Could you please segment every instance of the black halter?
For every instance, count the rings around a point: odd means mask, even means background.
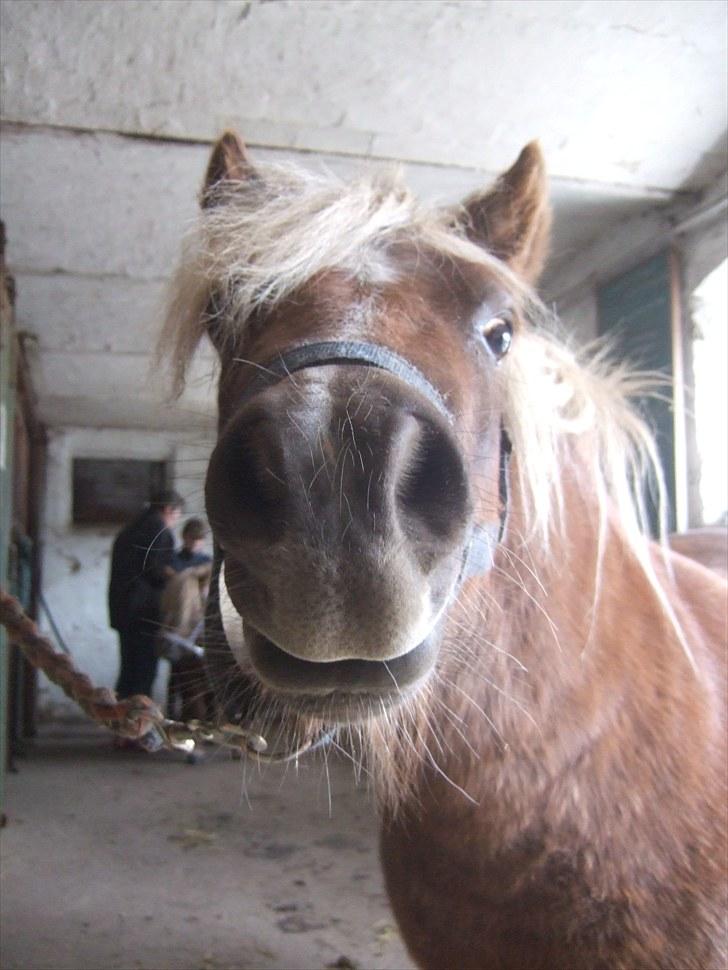
[[[300,345],[279,354],[258,370],[242,394],[239,404],[244,404],[263,390],[301,370],[324,365],[361,365],[381,369],[391,374],[428,399],[449,424],[454,424],[454,416],[444,395],[409,361],[395,352],[378,344],[356,341],[324,341]],[[508,466],[512,445],[505,429],[501,427],[499,474],[499,522],[486,525],[475,524],[464,553],[460,576],[456,588],[468,578],[486,573],[492,568],[495,549],[504,534],[508,507]]]

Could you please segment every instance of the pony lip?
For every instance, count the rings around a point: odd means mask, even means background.
[[[286,652],[246,624],[246,640],[250,661],[261,680],[270,689],[282,694],[319,700],[372,698],[398,700],[419,686],[434,667],[439,645],[439,637],[435,632],[406,654],[389,661],[348,660],[317,662],[299,659]]]

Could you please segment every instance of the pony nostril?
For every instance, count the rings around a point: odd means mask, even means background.
[[[457,449],[447,433],[424,421],[418,421],[417,433],[411,435],[406,452],[400,459],[395,495],[398,516],[408,533],[416,535],[423,527],[437,539],[445,539],[460,533],[468,516],[469,502],[467,484],[462,460]]]
[[[285,481],[271,467],[272,463],[259,453],[243,444],[229,457],[228,468],[231,489],[235,498],[249,510],[251,514],[264,519],[274,514],[282,505],[287,492]]]
[[[239,539],[274,539],[281,533],[283,526],[283,513],[288,493],[279,446],[275,435],[270,434],[264,425],[257,423],[234,429],[223,437],[213,453],[209,468],[206,486],[206,499],[209,512]]]

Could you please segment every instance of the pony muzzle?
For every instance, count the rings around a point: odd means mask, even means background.
[[[341,700],[345,707],[352,698],[396,701],[421,686],[434,667],[439,646],[438,621],[462,577],[464,556],[472,534],[472,503],[464,461],[441,397],[427,384],[406,382],[400,374],[332,361],[243,394],[242,405],[228,422],[211,457],[206,488],[207,509],[218,541],[225,550],[225,578],[219,594],[242,619],[232,638],[239,640],[238,657],[268,689],[287,699]]]

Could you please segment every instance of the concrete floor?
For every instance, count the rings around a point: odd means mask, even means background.
[[[344,759],[329,759],[331,805],[323,760],[302,761],[298,768],[264,767],[233,760],[225,752],[209,750],[203,762],[192,767],[177,753],[146,754],[113,750],[107,733],[88,724],[46,728],[17,761],[18,772],[6,777],[7,825],[2,832],[1,964],[4,970],[250,970],[323,968],[332,966],[395,970],[411,968],[386,900],[378,864],[376,823],[369,793],[355,786],[352,767]]]

